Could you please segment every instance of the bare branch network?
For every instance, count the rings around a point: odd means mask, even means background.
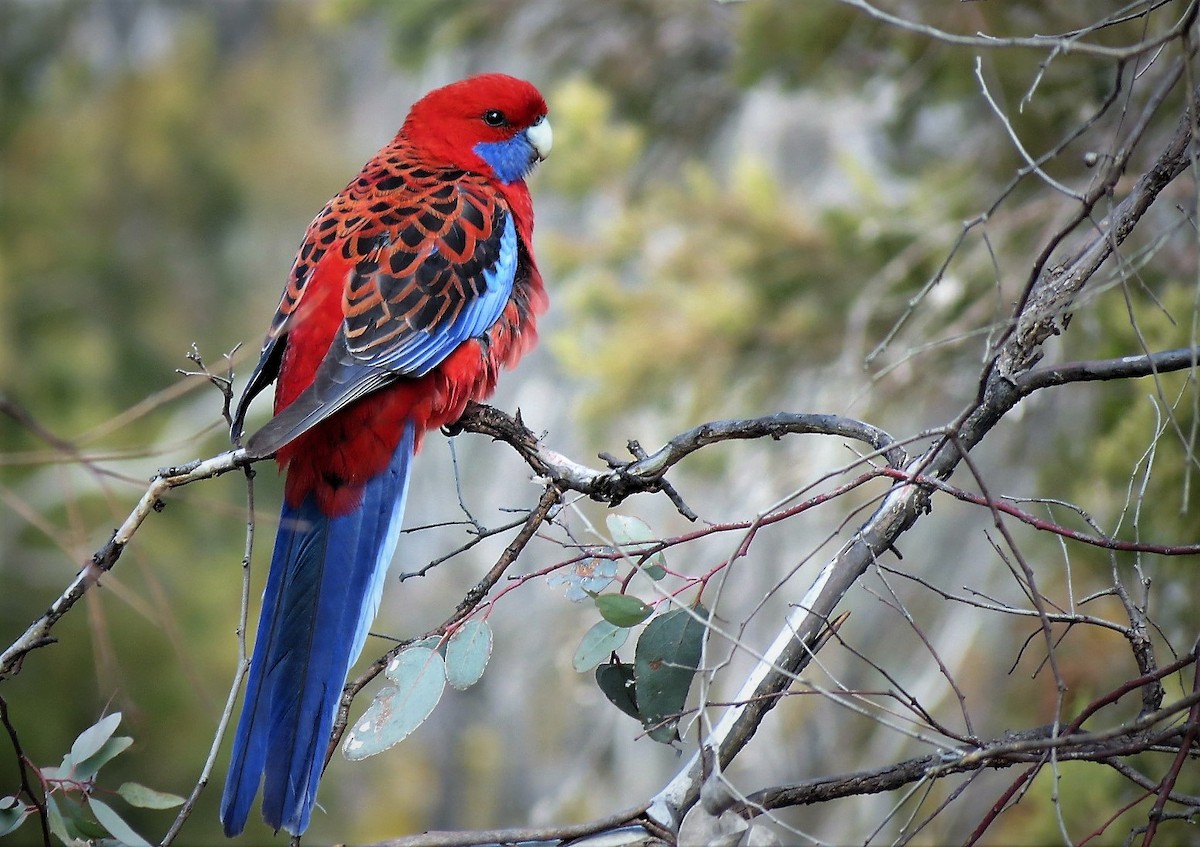
[[[605,844],[693,842],[764,844],[763,820],[794,835],[781,811],[886,791],[919,792],[964,773],[968,779],[925,815],[907,822],[909,833],[919,832],[979,774],[1021,767],[966,840],[974,844],[1042,772],[1072,761],[1090,761],[1116,773],[1151,807],[1138,833],[1149,845],[1163,820],[1200,815],[1200,797],[1180,786],[1181,772],[1196,756],[1200,722],[1200,646],[1163,660],[1147,598],[1149,579],[1121,572],[1115,553],[1194,558],[1200,551],[1195,539],[1151,540],[1106,531],[1079,507],[1046,499],[1036,507],[1060,507],[1089,526],[1082,530],[993,492],[971,453],[1022,400],[1037,392],[1091,382],[1152,378],[1159,393],[1163,374],[1197,371],[1200,345],[1136,350],[1119,357],[1043,365],[1048,340],[1068,332],[1072,311],[1114,263],[1118,275],[1128,269],[1122,247],[1164,191],[1191,168],[1196,158],[1195,2],[1187,3],[1171,26],[1130,46],[1109,46],[1096,33],[1116,17],[1075,33],[1006,39],[956,34],[899,17],[860,0],[842,0],[865,15],[937,42],[988,51],[1002,48],[1043,51],[1045,66],[1072,53],[1114,62],[1114,94],[1044,158],[1021,151],[1026,167],[986,214],[968,222],[936,274],[880,347],[886,346],[941,279],[970,232],[982,226],[1022,179],[1040,180],[1066,207],[1065,220],[1040,243],[1006,323],[994,329],[974,390],[946,423],[902,439],[871,423],[835,415],[782,412],[762,417],[709,422],[680,433],[651,453],[630,441],[628,461],[603,453],[600,468],[554,451],[517,418],[483,405],[472,405],[453,430],[485,435],[514,449],[542,485],[538,503],[507,529],[513,536],[495,562],[428,636],[445,634],[536,576],[605,554],[576,549],[542,572],[521,572],[517,563],[532,541],[560,526],[562,506],[573,494],[613,506],[639,494],[663,495],[690,521],[697,517],[667,475],[699,451],[735,440],[760,442],[763,451],[792,436],[834,437],[855,445],[855,458],[815,483],[759,514],[658,541],[645,556],[725,533],[739,540],[736,550],[703,574],[676,574],[683,588],[659,599],[686,608],[679,596],[684,590],[715,591],[752,544],[758,531],[859,491],[871,497],[828,536],[841,542],[763,646],[711,620],[698,706],[684,717],[693,754],[658,793],[623,811],[584,824],[418,835],[381,843],[405,847],[572,840],[606,835]],[[976,732],[963,692],[895,585],[917,584],[943,601],[976,613],[1029,622],[1033,630],[1021,652],[1037,653],[1055,685],[1054,721],[997,735]],[[932,751],[862,770],[740,791],[725,775],[779,703],[808,696],[877,722]],[[906,533],[933,516],[933,502],[945,497],[985,511],[991,521],[990,543],[1023,595],[1021,603],[947,590],[892,562]],[[159,471],[122,524],[43,613],[0,654],[0,681],[11,679],[40,648],[55,643],[54,628],[106,574],[174,489],[236,471],[249,474],[252,463],[241,449]],[[961,706],[961,726],[942,719],[886,668],[858,649],[845,631],[838,607],[869,572],[884,586],[878,598],[923,640]],[[1039,586],[1041,571],[1028,560],[1012,532],[1018,522],[1066,544],[1102,549],[1112,555],[1112,584],[1099,594],[1061,605]],[[1136,672],[1081,706],[1068,706],[1060,653],[1065,630],[1096,627],[1122,640]],[[1045,175],[1044,166],[1074,140],[1119,110],[1108,148],[1086,189],[1069,189]],[[830,644],[855,656],[889,682],[885,691],[864,691],[837,682],[819,658]],[[707,689],[723,664],[716,656],[716,641],[733,645],[754,659],[731,698],[718,701]],[[386,652],[346,686],[328,755],[340,744],[355,699],[408,642]],[[245,650],[210,755],[190,800],[161,843],[174,841],[206,784],[245,669]],[[3,397],[1,410],[59,450],[71,451]],[[1152,137],[1152,119],[1180,100],[1180,117],[1166,140]],[[994,108],[1016,146],[1021,142],[978,72],[981,96]],[[1084,605],[1101,596],[1114,601],[1121,614],[1107,617]],[[1140,149],[1159,144],[1134,177],[1129,172]],[[20,743],[0,699],[0,714],[22,764]],[[229,383],[206,372],[202,372],[228,395]],[[1133,98],[1132,78],[1150,90]],[[243,587],[243,631],[249,579]]]

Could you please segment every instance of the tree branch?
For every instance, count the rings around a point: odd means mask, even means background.
[[[656,452],[605,471],[582,465],[542,445],[518,417],[514,418],[494,408],[480,404],[469,404],[463,416],[451,431],[465,431],[488,435],[513,447],[538,475],[552,481],[562,489],[575,491],[610,505],[616,505],[635,493],[663,491],[663,478],[669,470],[687,456],[706,446],[726,441],[768,437],[777,440],[788,434],[818,434],[839,436],[867,443],[894,468],[902,467],[907,458],[905,452],[888,433],[867,423],[843,416],[782,412],[758,418],[712,421],[693,428],[674,437]]]
[[[1040,389],[1078,382],[1139,378],[1164,373],[1195,368],[1200,364],[1200,347],[1186,347],[1147,354],[1135,355],[1111,359],[1078,361],[1043,367],[1028,371],[1017,376],[1014,382],[1019,391],[1026,396]]]
[[[53,627],[103,575],[114,566],[129,542],[147,517],[165,507],[162,497],[170,490],[199,480],[212,478],[250,465],[244,451],[239,449],[177,467],[163,469],[151,479],[149,486],[133,510],[107,543],[96,552],[48,609],[36,620],[0,656],[0,682],[18,673],[25,656],[33,650],[54,643],[55,639],[50,634]]]
[[[503,845],[537,841],[548,842],[561,842],[580,838],[597,833],[610,831],[636,821],[644,815],[646,808],[643,804],[600,819],[581,824],[534,828],[520,828],[462,831],[430,831],[420,834],[372,843],[363,847],[469,847],[473,845]],[[638,841],[622,841],[623,847],[633,847]]]

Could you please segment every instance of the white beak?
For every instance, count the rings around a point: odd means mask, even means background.
[[[525,131],[526,137],[535,150],[539,161],[545,159],[551,151],[553,140],[553,135],[550,121],[543,115]]]

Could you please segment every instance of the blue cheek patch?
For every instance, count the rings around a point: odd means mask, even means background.
[[[522,179],[532,168],[536,160],[536,155],[533,147],[524,134],[521,133],[507,140],[498,142],[481,142],[473,148],[474,152],[490,165],[500,181],[506,184]]]

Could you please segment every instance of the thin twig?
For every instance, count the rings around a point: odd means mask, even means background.
[[[11,720],[6,700],[0,695],[0,722],[5,728],[9,736],[17,762],[21,792],[36,809],[41,829],[43,844],[48,847],[52,844],[47,809],[44,801],[34,789],[28,774],[29,762],[25,754],[15,726]]]

